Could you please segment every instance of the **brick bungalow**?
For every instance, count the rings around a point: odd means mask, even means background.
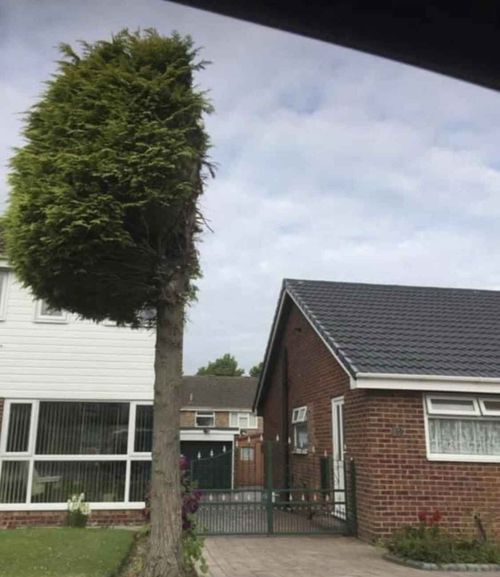
[[[488,535],[500,537],[500,291],[494,291],[292,280],[285,280],[275,315],[255,404],[264,419],[264,439],[273,441],[277,436],[289,441],[287,474],[292,486],[320,486],[320,471],[309,465],[320,453],[334,454],[333,474],[337,488],[351,487],[341,463],[354,461],[356,469],[357,524],[360,537],[371,540],[385,536],[401,525],[416,523],[419,511],[439,509],[443,515],[443,523],[453,531],[473,533],[484,527]]]

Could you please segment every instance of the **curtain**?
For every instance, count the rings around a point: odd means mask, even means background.
[[[479,419],[441,418],[429,418],[430,452],[436,454],[476,455],[495,456],[500,456],[500,419],[493,420]]]

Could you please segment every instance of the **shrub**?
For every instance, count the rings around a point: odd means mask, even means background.
[[[86,527],[91,510],[89,505],[85,500],[85,496],[82,492],[80,495],[73,495],[67,502],[67,525],[70,527],[75,527],[79,528]]]
[[[472,539],[458,538],[450,534],[439,525],[441,514],[437,511],[431,513],[422,512],[418,514],[419,523],[415,526],[407,526],[397,531],[386,542],[386,546],[389,551],[400,558],[439,564],[458,563],[471,563],[500,564],[500,544],[489,541]]]

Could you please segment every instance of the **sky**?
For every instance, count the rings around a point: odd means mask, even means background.
[[[200,246],[203,279],[198,282],[199,299],[190,307],[186,333],[184,371],[188,374],[225,352],[233,353],[245,369],[262,360],[283,278],[484,288],[500,288],[500,93],[370,55],[157,0],[0,0],[0,212],[8,198],[7,163],[13,147],[21,144],[22,113],[41,95],[44,81],[55,71],[58,43],[103,39],[125,27],[132,29],[154,27],[167,36],[174,30],[192,36],[203,57],[213,63],[196,78],[200,86],[209,90],[216,112],[206,120],[213,145],[211,156],[218,166],[216,178],[209,182],[201,205],[211,229],[204,232]]]

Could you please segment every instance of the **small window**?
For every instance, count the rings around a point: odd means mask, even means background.
[[[500,400],[485,399],[481,399],[480,402],[481,406],[481,410],[484,415],[500,416]]]
[[[436,397],[427,397],[427,408],[429,414],[458,415],[480,415],[479,406],[476,399],[472,398]]]
[[[67,312],[63,310],[54,308],[50,306],[47,302],[43,300],[38,300],[36,306],[36,315],[35,317],[37,322],[62,323],[67,322]]]
[[[215,426],[215,416],[214,412],[202,411],[196,412],[196,426],[202,428],[211,428]]]
[[[252,447],[244,447],[240,448],[240,461],[254,461],[254,448]]]
[[[257,416],[249,412],[230,412],[230,427],[244,429],[253,429],[257,428]]]
[[[292,424],[303,422],[306,422],[307,418],[307,406],[297,408],[293,409],[292,416]]]
[[[297,408],[293,409],[292,414],[293,438],[293,444],[294,452],[299,453],[307,453],[308,447],[308,435],[307,412],[307,406]]]

